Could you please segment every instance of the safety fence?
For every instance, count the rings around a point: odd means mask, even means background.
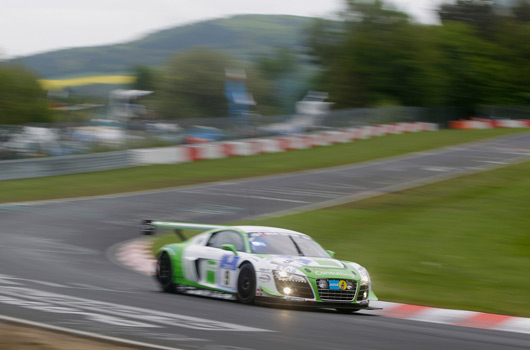
[[[51,157],[41,158],[12,160],[0,161],[0,180],[31,178],[90,172],[97,171],[119,169],[135,166],[133,154],[129,151],[120,151],[116,152],[110,152],[81,155]]]
[[[159,164],[172,164],[210,159],[278,152],[351,142],[357,140],[386,135],[429,130],[433,131],[438,129],[437,124],[418,122],[387,124],[341,129],[304,134],[293,136],[243,139],[236,141],[213,142],[202,144],[173,146],[159,148],[137,149],[115,152],[73,156],[62,156],[36,159],[14,160],[0,162],[0,180],[18,179],[80,173],[96,171],[118,169],[142,165]]]

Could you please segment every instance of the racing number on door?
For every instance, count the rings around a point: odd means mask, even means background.
[[[219,283],[224,287],[231,287],[231,277],[237,268],[239,257],[232,254],[227,254],[222,257],[221,262],[219,266],[220,270],[220,279]]]
[[[230,272],[229,270],[225,270],[224,275],[224,283],[222,283],[226,286],[229,286],[230,284]]]

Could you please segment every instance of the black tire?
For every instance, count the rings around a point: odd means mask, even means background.
[[[254,267],[249,263],[245,263],[240,269],[237,285],[237,298],[241,303],[246,304],[254,304],[256,297],[256,275]]]
[[[155,277],[160,284],[163,291],[168,293],[172,293],[176,292],[177,286],[173,282],[173,269],[171,259],[169,255],[165,252],[160,254],[157,260]]]
[[[338,313],[345,314],[352,314],[360,310],[360,309],[343,308],[336,308],[336,310]]]

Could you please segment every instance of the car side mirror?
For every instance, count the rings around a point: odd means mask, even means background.
[[[326,251],[333,259],[335,256],[335,252],[330,250],[326,250]]]
[[[221,249],[228,251],[234,252],[235,256],[238,256],[238,254],[236,250],[234,245],[232,244],[223,244],[221,247]]]

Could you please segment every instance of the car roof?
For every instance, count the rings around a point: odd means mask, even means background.
[[[259,226],[233,226],[233,228],[237,229],[246,233],[259,232],[267,233],[268,232],[282,233],[291,234],[301,235],[308,236],[304,234],[296,231],[280,228],[273,227]]]

